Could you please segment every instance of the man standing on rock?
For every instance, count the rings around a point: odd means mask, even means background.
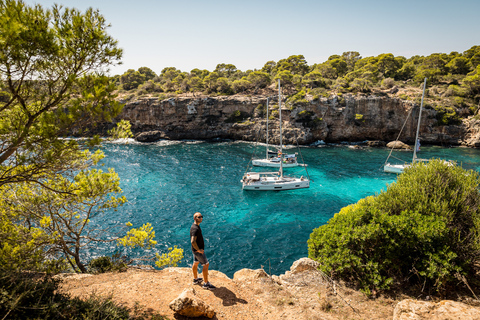
[[[203,221],[203,217],[200,212],[196,212],[193,217],[194,217],[194,222],[191,227],[190,232],[192,251],[194,256],[194,260],[192,268],[193,273],[194,277],[193,284],[199,284],[202,282],[202,278],[197,278],[198,274],[197,270],[199,262],[203,268],[202,270],[204,283],[202,287],[206,289],[215,289],[216,287],[209,283],[208,278],[208,271],[209,263],[205,254],[204,249],[204,241],[201,229],[199,224]]]

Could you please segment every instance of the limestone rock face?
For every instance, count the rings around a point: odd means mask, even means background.
[[[212,307],[208,305],[202,300],[195,296],[195,291],[192,287],[191,289],[186,289],[175,299],[169,304],[170,309],[179,314],[188,317],[204,317],[213,318],[215,315],[215,311]]]
[[[465,139],[465,144],[470,147],[480,148],[480,120],[472,119],[469,121],[465,121],[466,127]]]
[[[267,96],[258,95],[254,96],[235,95],[215,97],[200,96],[194,97],[179,97],[161,100],[154,98],[142,99],[126,103],[124,108],[118,119],[128,120],[132,125],[132,130],[138,141],[150,142],[161,139],[179,140],[184,139],[229,139],[266,142],[266,118],[262,108],[266,106]],[[327,142],[389,141],[395,140],[403,126],[400,140],[413,145],[416,133],[418,114],[418,106],[414,106],[413,102],[387,96],[355,96],[348,94],[340,96],[314,99],[310,97],[308,102],[282,108],[283,144],[310,144],[320,140]],[[420,128],[421,143],[427,143],[480,147],[480,121],[472,118],[458,125],[438,126],[436,118],[437,112],[434,108],[425,108],[422,114],[422,122]],[[269,121],[269,142],[274,144],[279,142],[279,127],[278,118]],[[405,121],[411,110],[411,116]]]
[[[398,303],[394,311],[393,320],[411,320],[418,319],[441,320],[459,319],[468,320],[480,319],[480,310],[460,302],[445,300],[437,303],[433,302],[419,301],[407,299]]]

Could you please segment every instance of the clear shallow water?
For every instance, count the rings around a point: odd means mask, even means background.
[[[255,147],[251,144],[236,142],[213,143],[203,142],[171,142],[152,144],[105,144],[102,148],[107,157],[103,160],[105,168],[113,167],[121,179],[121,186],[129,202],[106,218],[95,222],[109,227],[130,221],[134,227],[140,227],[143,223],[150,222],[155,230],[158,250],[164,251],[175,244],[184,249],[185,257],[180,266],[191,266],[189,231],[195,211],[199,211],[205,216],[201,225],[211,269],[220,271],[232,277],[235,272],[243,268],[257,269],[263,266],[268,273],[283,274],[295,260],[308,255],[307,241],[313,229],[324,224],[343,207],[386,189],[386,185],[395,181],[396,175],[382,172],[389,149],[352,149],[345,146],[330,146],[318,148],[301,148],[301,153],[308,166],[308,172],[312,181],[310,188],[292,191],[270,192],[242,191],[240,180]],[[420,158],[439,158],[455,160],[465,168],[480,171],[480,150],[458,148],[422,147]],[[400,158],[411,159],[411,153],[400,153]],[[294,172],[299,169],[288,169]]]

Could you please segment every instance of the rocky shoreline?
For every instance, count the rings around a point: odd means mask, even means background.
[[[456,301],[426,296],[422,298],[414,298],[398,293],[393,295],[370,298],[360,292],[332,280],[317,269],[319,263],[307,258],[302,258],[293,263],[290,270],[279,276],[270,275],[263,269],[242,269],[236,272],[232,279],[220,272],[211,270],[210,280],[218,287],[214,290],[205,290],[198,286],[192,284],[191,268],[170,268],[159,270],[130,269],[126,272],[116,273],[62,275],[61,291],[77,297],[86,298],[92,294],[111,297],[114,301],[131,307],[140,306],[171,319],[190,319],[194,316],[198,319],[298,319],[392,319],[396,320],[411,319],[480,319],[480,304],[474,299],[467,297],[457,297]]]
[[[266,133],[266,118],[265,113],[267,96],[255,96],[236,95],[213,97],[206,96],[188,97],[183,96],[161,100],[157,98],[142,98],[132,101],[120,101],[126,105],[116,120],[124,119],[130,121],[135,138],[138,142],[154,142],[162,139],[177,140],[189,139],[200,140],[208,140],[223,139],[249,141],[265,141]],[[309,145],[318,141],[330,143],[371,141],[372,146],[382,146],[384,142],[394,141],[404,127],[399,140],[413,145],[416,132],[416,123],[418,108],[413,102],[389,96],[356,96],[348,95],[314,99],[308,95],[306,101],[292,105],[287,103],[282,109],[283,129],[283,139],[285,144],[294,144]],[[469,115],[470,110],[458,110],[463,119],[459,125],[438,125],[437,110],[427,106],[423,110],[420,135],[424,144],[451,146],[464,146],[476,148],[480,147],[480,121]],[[269,143],[278,143],[279,130],[278,119],[274,116],[269,122]],[[99,129],[104,132],[115,124],[106,124]],[[277,112],[274,105],[270,104],[270,114]]]

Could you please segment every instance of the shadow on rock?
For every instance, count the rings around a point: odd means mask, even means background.
[[[174,314],[174,319],[177,320],[193,320],[191,319],[200,320],[218,320],[217,316],[216,315],[212,318],[209,318],[205,316],[200,317],[196,317],[194,318],[181,315],[177,313]]]
[[[215,296],[221,299],[222,299],[224,307],[225,306],[230,306],[235,305],[239,303],[244,304],[245,304],[249,303],[245,300],[239,298],[230,290],[224,287],[220,287],[212,291]]]

